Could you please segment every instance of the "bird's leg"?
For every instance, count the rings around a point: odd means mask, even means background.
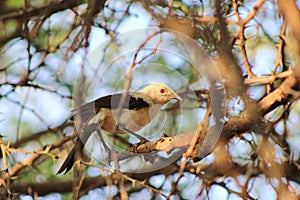
[[[140,140],[140,142],[136,144],[135,143],[133,147],[133,151],[134,153],[138,152],[136,150],[138,146],[147,142],[150,142],[147,139],[141,136],[126,128],[121,126],[122,127],[118,126],[123,130],[136,137]],[[143,156],[145,161],[150,163],[153,164],[157,155],[157,152],[152,152],[148,153],[144,153]]]
[[[106,152],[109,152],[110,150],[111,149],[107,146],[103,137],[100,129],[97,129],[96,131],[98,136],[99,136],[104,148]]]
[[[136,144],[133,145],[133,147],[132,151],[135,153],[138,151],[136,150],[138,146],[147,142],[149,141],[145,138],[128,129],[123,126],[119,124],[118,124],[117,128],[119,128],[134,136],[140,140],[140,142]],[[144,160],[147,162],[154,163],[154,161],[156,157],[156,152],[155,155],[152,153],[145,153],[147,154],[143,154]]]
[[[140,140],[139,144],[140,143],[141,144],[149,141],[145,138],[141,136],[130,130],[126,128],[122,125],[119,124],[117,127],[118,127],[132,135]]]
[[[110,162],[111,158],[111,150],[107,145],[102,135],[101,130],[102,129],[97,128],[96,131],[98,136],[99,136],[105,150],[108,155],[108,162]]]

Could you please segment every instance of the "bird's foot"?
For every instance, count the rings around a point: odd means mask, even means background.
[[[144,154],[143,157],[145,161],[145,162],[149,162],[149,163],[153,164],[157,156],[157,152],[151,152]]]

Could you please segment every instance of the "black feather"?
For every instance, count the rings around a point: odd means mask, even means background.
[[[121,100],[122,93],[118,93],[120,94],[115,94],[102,97],[99,98],[95,100],[85,104],[79,107],[78,111],[74,114],[76,114],[80,113],[82,123],[83,122],[85,122],[93,116],[95,116],[98,111],[102,108],[117,109]],[[149,103],[148,103],[141,98],[136,98],[130,95],[127,95],[125,99],[124,103],[122,107],[123,109],[127,109],[131,110],[136,109],[140,109],[145,108],[150,106]],[[70,119],[72,120],[74,119],[73,115]]]

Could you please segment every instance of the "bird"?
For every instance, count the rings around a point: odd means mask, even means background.
[[[80,120],[81,127],[78,136],[76,137],[74,146],[56,174],[60,174],[65,171],[65,173],[71,170],[77,158],[77,155],[82,152],[84,146],[93,132],[102,130],[112,134],[129,134],[133,133],[135,136],[139,136],[135,132],[139,131],[144,127],[149,124],[163,106],[174,99],[182,103],[182,98],[171,89],[171,88],[164,84],[160,83],[151,83],[142,89],[137,91],[129,91],[125,98],[124,104],[118,110],[123,93],[117,93],[102,97],[81,106],[72,112],[72,116],[70,119],[76,122],[76,118]]]

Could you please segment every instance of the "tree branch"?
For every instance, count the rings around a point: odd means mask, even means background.
[[[297,96],[293,96],[293,87],[300,82],[296,77],[293,72],[278,88],[262,99],[257,105],[249,106],[248,109],[242,112],[237,116],[229,119],[225,124],[221,136],[222,140],[228,141],[231,138],[236,134],[240,134],[250,130],[254,126],[258,124],[261,119],[260,117],[264,115],[278,107],[278,106],[286,104],[286,102],[293,100],[297,98]],[[136,147],[136,153],[143,153],[155,151],[162,151],[169,152],[176,148],[189,147],[191,140],[196,132],[187,133],[171,137],[163,137],[155,141],[152,141],[141,144]],[[208,132],[207,137],[211,140],[215,140],[212,127]]]
[[[30,194],[30,192],[36,192],[40,195],[43,196],[53,192],[63,193],[67,193],[72,191],[72,185],[75,180],[71,179],[65,180],[66,178],[58,180],[57,179],[49,180],[43,183],[33,183],[17,182],[13,182],[11,186],[11,192],[13,193]],[[107,185],[107,180],[114,180],[118,181],[121,174],[115,173],[108,176],[104,176],[90,177],[84,179],[81,187],[81,191],[88,191],[95,188]],[[159,170],[143,173],[128,173],[124,175],[133,179],[143,181],[151,176],[159,174],[163,174],[167,176],[177,172],[179,168],[175,163],[173,163]],[[114,184],[118,184],[115,181]]]
[[[0,15],[0,21],[4,21],[10,19],[28,19],[35,16],[48,16],[56,12],[58,12],[66,9],[70,9],[79,5],[83,3],[85,1],[79,0],[66,0],[62,1],[51,1],[50,3],[40,7],[36,7],[22,8],[5,13]]]

